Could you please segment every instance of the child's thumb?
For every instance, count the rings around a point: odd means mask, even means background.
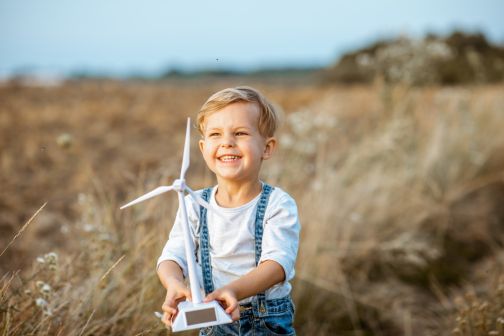
[[[191,292],[189,289],[186,289],[184,293],[185,296],[188,301],[192,301],[192,297]]]
[[[208,294],[204,299],[204,301],[205,303],[215,300],[216,298],[215,292],[212,292]]]

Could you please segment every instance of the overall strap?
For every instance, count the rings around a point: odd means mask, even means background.
[[[209,247],[209,237],[207,221],[207,208],[200,206],[200,246],[201,262],[203,279],[204,289],[206,294],[213,292],[214,288],[212,277],[212,270],[210,258]],[[208,202],[210,198],[211,192],[211,188],[205,188],[202,194],[203,199]]]
[[[207,209],[200,206],[200,249],[203,280],[205,293],[208,294],[214,291],[214,286],[212,278],[212,270],[210,258],[209,243],[209,236],[207,220]],[[264,183],[262,191],[257,208],[255,222],[255,264],[257,266],[261,257],[262,251],[263,222],[270,195],[273,189],[270,185]],[[202,197],[205,201],[209,202],[212,189],[208,188],[202,192]],[[257,295],[260,303],[265,302],[265,293],[263,292]]]
[[[263,235],[264,217],[265,213],[268,203],[270,195],[273,189],[274,188],[264,182],[262,192],[258,203],[255,221],[255,262],[257,266],[261,257],[262,251],[262,241]],[[257,293],[257,297],[259,306],[264,308],[264,303],[266,299],[265,292]]]

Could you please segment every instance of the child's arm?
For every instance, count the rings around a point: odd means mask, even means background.
[[[238,302],[243,299],[257,294],[285,280],[285,275],[283,267],[273,260],[266,260],[258,265],[257,267],[245,275],[223,287],[216,290],[206,296],[205,301],[217,300],[223,303],[226,309],[226,312],[232,316],[233,320],[237,320],[239,316]]]
[[[162,306],[162,309],[164,313],[162,320],[167,326],[171,326],[171,320],[177,313],[177,306],[179,302],[185,299],[191,300],[191,295],[190,290],[186,287],[181,267],[175,262],[171,260],[167,260],[160,263],[157,271],[160,281],[167,291],[165,300]]]

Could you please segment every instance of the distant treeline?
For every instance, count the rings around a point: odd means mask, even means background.
[[[299,68],[292,67],[278,68],[269,68],[252,71],[247,71],[227,69],[210,69],[195,71],[187,71],[172,69],[161,75],[161,79],[180,78],[221,77],[248,76],[260,78],[309,76],[326,83],[370,83],[378,79],[391,83],[404,83],[412,85],[420,85],[439,84],[443,85],[493,83],[504,81],[504,47],[491,44],[482,33],[475,33],[453,32],[450,36],[444,37],[430,34],[421,39],[415,39],[403,37],[375,42],[370,46],[345,54],[333,65],[326,68],[311,67]]]
[[[307,74],[311,74],[322,69],[319,67],[279,67],[277,68],[265,68],[254,70],[221,69],[207,69],[191,71],[182,70],[174,68],[169,70],[159,77],[163,79],[172,78],[188,78],[211,77],[233,77],[240,76],[263,77],[282,77],[295,76]]]
[[[376,42],[367,47],[344,54],[338,61],[327,67],[274,67],[251,70],[220,68],[196,70],[187,70],[173,67],[155,76],[147,76],[140,74],[132,74],[125,77],[132,79],[157,80],[244,77],[263,80],[278,79],[348,84],[357,83],[370,83],[376,80],[382,80],[388,83],[403,83],[411,85],[422,85],[439,84],[443,85],[492,83],[504,81],[504,46],[492,45],[482,33],[453,32],[451,35],[442,37],[430,34],[421,39],[402,37]],[[94,73],[73,73],[72,78],[107,78],[107,76]]]

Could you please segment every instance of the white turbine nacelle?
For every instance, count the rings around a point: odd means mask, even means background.
[[[172,190],[178,192],[179,204],[183,221],[184,244],[188,267],[189,281],[191,290],[192,302],[188,301],[183,301],[178,304],[178,313],[176,317],[172,322],[172,330],[176,332],[186,330],[206,327],[208,326],[231,323],[232,319],[224,310],[217,301],[212,301],[207,303],[203,303],[201,292],[196,271],[196,263],[194,253],[194,246],[190,234],[189,222],[184,197],[185,191],[200,205],[212,211],[216,211],[210,205],[210,204],[199,197],[185,183],[185,174],[189,166],[190,155],[190,119],[188,117],[180,178],[175,180],[171,186],[161,186],[121,207],[123,209]],[[228,220],[218,212],[214,212],[226,221]],[[162,314],[156,312],[156,316],[162,318]]]

